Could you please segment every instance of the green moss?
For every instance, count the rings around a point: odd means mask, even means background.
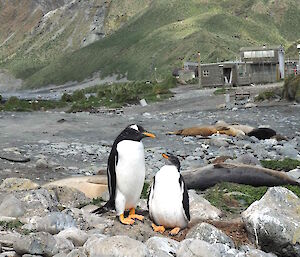
[[[146,182],[145,181],[141,195],[141,199],[148,199],[148,195],[150,188],[150,183]]]
[[[298,100],[296,101],[300,102],[300,75],[289,75],[285,80],[283,92],[283,97],[291,101]]]
[[[101,198],[103,197],[96,197],[98,198],[93,198],[91,202],[91,204],[96,205],[101,205],[102,201],[103,202],[105,201]]]
[[[260,200],[262,196],[266,193],[268,187],[255,187],[248,185],[244,185],[232,183],[224,182],[225,183],[220,183],[211,188],[207,189],[204,193],[204,196],[210,203],[224,212],[228,214],[233,213],[231,214],[236,214],[240,213],[246,209],[255,201]],[[300,187],[298,186],[287,185],[283,187],[285,187],[292,191],[300,198]]]
[[[262,160],[260,161],[263,167],[275,170],[282,171],[286,171],[286,172],[296,168],[298,167],[296,166],[300,166],[300,161],[298,160],[287,158],[286,158],[282,160]]]
[[[4,230],[8,230],[17,229],[21,228],[24,224],[18,220],[13,220],[15,221],[0,221],[0,225]]]

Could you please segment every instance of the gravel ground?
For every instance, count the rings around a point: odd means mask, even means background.
[[[134,123],[141,124],[147,130],[156,134],[158,139],[145,139],[144,143],[146,150],[146,164],[148,170],[154,171],[162,165],[160,161],[160,154],[165,151],[172,151],[184,157],[195,154],[199,148],[205,147],[200,139],[176,136],[167,136],[165,132],[202,124],[211,124],[218,120],[224,120],[229,123],[234,122],[250,125],[256,127],[263,125],[271,127],[281,134],[291,139],[295,137],[300,130],[299,105],[282,101],[263,102],[256,107],[244,109],[241,105],[233,109],[221,109],[216,107],[225,102],[225,95],[213,96],[214,89],[208,89],[200,90],[192,86],[182,86],[174,89],[175,97],[166,101],[148,105],[144,107],[138,106],[129,106],[117,112],[104,111],[96,114],[84,113],[69,114],[62,112],[54,112],[10,113],[4,112],[0,113],[0,151],[5,154],[27,156],[31,158],[30,162],[21,164],[7,161],[0,159],[0,179],[13,176],[25,177],[42,182],[75,175],[84,174],[88,175],[97,173],[99,169],[105,169],[107,159],[111,144],[120,131],[129,124]],[[252,98],[260,91],[280,86],[280,84],[272,84],[240,88],[235,90],[250,91]],[[183,160],[183,168],[189,168],[203,165],[204,161],[200,158],[187,159]]]

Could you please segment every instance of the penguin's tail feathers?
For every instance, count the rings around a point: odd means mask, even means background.
[[[102,214],[107,212],[113,209],[114,209],[115,206],[114,201],[109,200],[106,204],[101,207],[96,209],[97,210],[92,211],[92,213],[97,214]]]

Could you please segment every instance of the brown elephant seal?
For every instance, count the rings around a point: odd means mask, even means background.
[[[205,137],[210,136],[216,133],[217,133],[217,129],[213,126],[210,125],[206,126],[199,126],[187,128],[179,130],[172,132],[168,132],[167,134],[181,135],[186,136],[196,136],[198,135],[203,136]]]

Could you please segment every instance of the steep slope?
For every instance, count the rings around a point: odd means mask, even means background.
[[[1,0],[0,5],[0,62],[10,69],[18,77],[25,78],[31,75],[65,53],[72,52],[105,37],[106,33],[113,33],[113,31],[119,29],[132,16],[147,6],[147,1],[139,1],[138,5],[129,11],[124,8],[124,3],[116,3],[122,1],[91,0],[87,1],[75,0],[14,0]],[[117,17],[122,17],[123,22],[119,21]],[[110,20],[106,23],[106,15]],[[132,5],[139,0],[132,1]]]
[[[27,87],[37,87],[50,84],[59,84],[75,80],[80,81],[90,76],[95,72],[101,71],[102,77],[116,73],[132,79],[153,79],[155,67],[157,73],[162,76],[168,74],[176,66],[181,66],[184,60],[196,60],[196,52],[201,51],[202,62],[217,61],[238,58],[239,48],[243,46],[269,44],[282,44],[287,47],[300,38],[300,30],[296,29],[300,24],[300,8],[299,0],[245,0],[241,1],[227,0],[208,1],[204,0],[151,0],[129,1],[113,0],[106,4],[106,12],[103,29],[104,38],[88,46],[75,51],[69,51],[61,58],[48,58],[50,54],[40,57],[45,52],[44,48],[37,49],[24,56],[22,51],[22,61],[15,56],[9,61],[5,61],[4,65],[19,77],[25,78]],[[67,46],[61,46],[55,41],[53,54]],[[35,63],[38,63],[36,71],[34,67]],[[61,24],[67,24],[66,20]]]

